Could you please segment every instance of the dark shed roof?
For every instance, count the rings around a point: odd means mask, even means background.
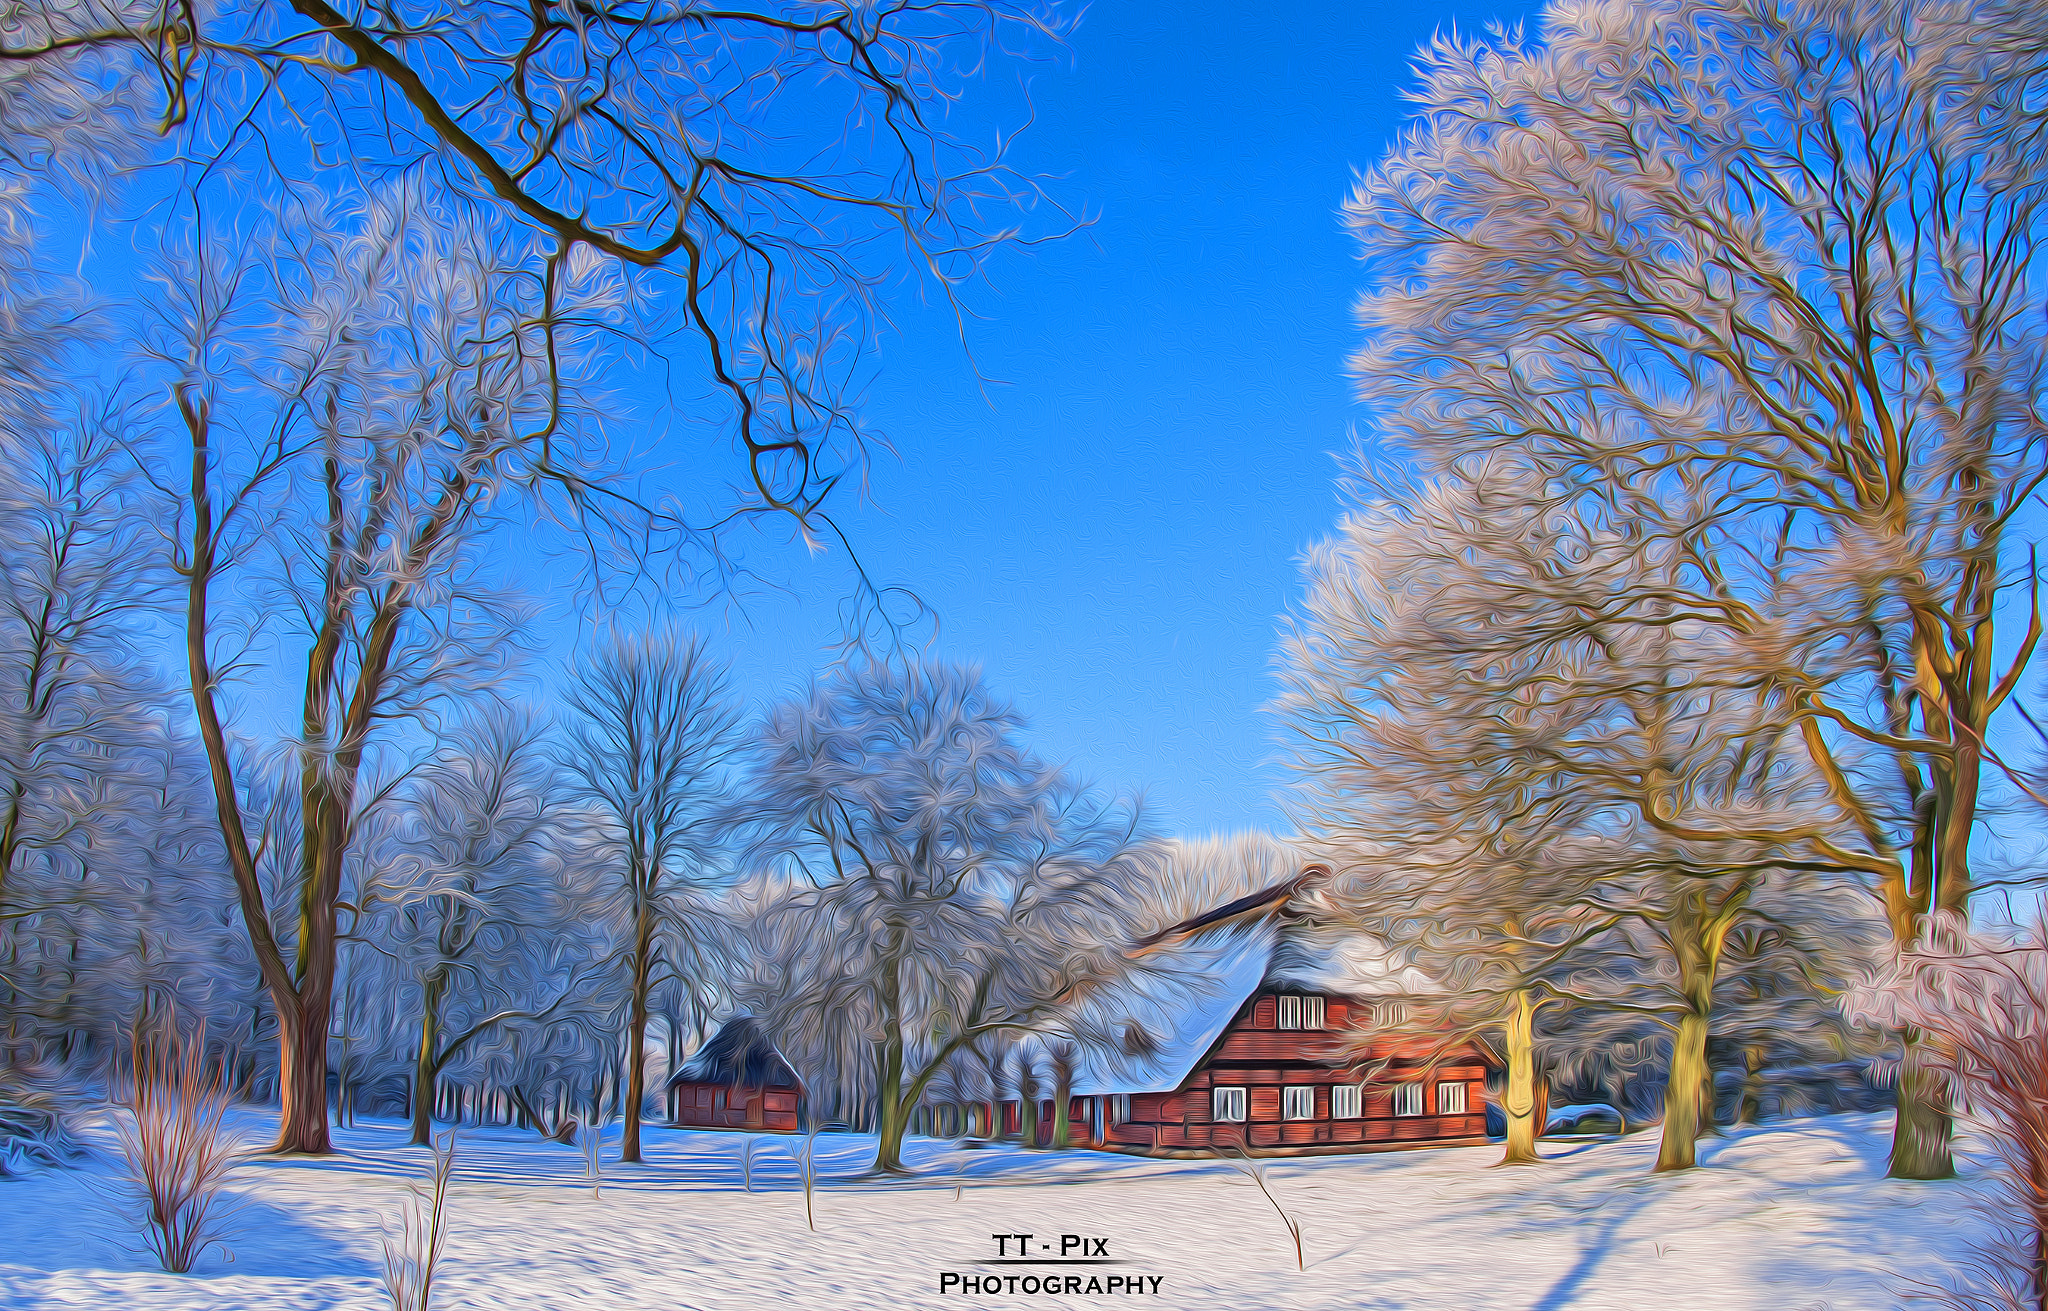
[[[745,1087],[796,1087],[798,1081],[793,1071],[775,1052],[772,1045],[752,1017],[742,1015],[730,1018],[680,1070],[671,1082],[703,1082]]]

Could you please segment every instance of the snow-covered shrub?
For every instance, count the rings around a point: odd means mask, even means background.
[[[222,1190],[241,1150],[224,1120],[231,1098],[226,1072],[232,1062],[225,1054],[209,1060],[203,1023],[190,1035],[180,1035],[173,1020],[154,1034],[134,1034],[120,1132],[130,1192],[141,1208],[144,1238],[166,1272],[185,1274],[207,1246],[220,1242]]]
[[[1994,1150],[2003,1168],[1996,1217],[2000,1236],[1971,1263],[1968,1284],[1941,1290],[1939,1300],[1972,1311],[2048,1311],[2048,921],[2038,921],[2028,933],[2006,936],[1970,931],[1960,920],[1940,916],[1931,925],[1920,946],[1903,954],[1890,979],[1852,999],[1858,1018],[1919,1031],[1924,1040],[1911,1049],[1939,1081],[1955,1110],[1967,1118]]]
[[[434,1149],[433,1174],[430,1188],[413,1185],[399,1218],[400,1232],[394,1236],[387,1228],[383,1242],[385,1290],[393,1311],[430,1311],[433,1283],[444,1246],[446,1199],[455,1156],[455,1136],[452,1129]]]
[[[0,1069],[0,1178],[23,1175],[39,1169],[65,1166],[84,1156],[85,1148],[72,1133],[62,1102],[48,1079],[34,1071],[11,1066]]]

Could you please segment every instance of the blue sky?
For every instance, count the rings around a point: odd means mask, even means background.
[[[1297,3],[1267,12],[1240,5],[1099,3],[1085,13],[1062,64],[1034,72],[1035,119],[1015,158],[1094,224],[1065,242],[1010,253],[970,295],[972,366],[946,313],[902,303],[867,393],[866,417],[900,452],[875,464],[869,502],[842,501],[836,513],[877,581],[912,588],[940,615],[939,655],[982,663],[993,685],[1030,716],[1035,748],[1108,788],[1144,790],[1163,829],[1183,834],[1281,824],[1269,668],[1278,618],[1298,591],[1297,554],[1335,526],[1337,461],[1358,418],[1341,367],[1355,339],[1348,305],[1366,279],[1337,215],[1353,170],[1375,161],[1400,127],[1412,53],[1438,29],[1534,20],[1529,7],[1474,4]],[[821,662],[851,580],[843,552],[816,559],[764,536],[747,547],[750,563],[787,592],[760,589],[695,616],[737,664],[741,688],[761,699],[793,689]]]

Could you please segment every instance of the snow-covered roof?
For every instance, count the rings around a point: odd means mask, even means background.
[[[1295,925],[1277,933],[1268,925],[1237,933],[1210,948],[1182,948],[1172,967],[1097,1005],[1097,1015],[1120,1006],[1132,1017],[1122,1023],[1125,1040],[1112,1050],[1095,1043],[1085,1052],[1072,1089],[1078,1095],[1167,1091],[1179,1087],[1220,1038],[1244,1002],[1265,986],[1364,997],[1435,992],[1431,979],[1412,966],[1398,964],[1381,944],[1354,933]]]
[[[1266,976],[1271,983],[1354,996],[1414,995],[1435,993],[1439,985],[1412,964],[1403,964],[1385,945],[1360,934],[1325,927],[1291,926],[1274,946]]]
[[[1077,1096],[1165,1090],[1177,1087],[1220,1037],[1246,998],[1253,994],[1264,977],[1272,948],[1272,933],[1242,934],[1218,947],[1183,954],[1170,971],[1146,974],[1095,1005],[1096,1014],[1123,1014],[1108,1026],[1122,1039],[1113,1048],[1094,1043],[1085,1048],[1072,1087]]]

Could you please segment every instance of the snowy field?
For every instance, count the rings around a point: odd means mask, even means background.
[[[911,1142],[919,1179],[883,1185],[856,1177],[872,1151],[871,1137],[821,1135],[813,1234],[788,1137],[759,1136],[751,1195],[741,1187],[742,1134],[649,1129],[647,1165],[623,1168],[608,1136],[601,1193],[594,1196],[581,1151],[507,1129],[463,1131],[450,1204],[451,1231],[434,1303],[440,1308],[840,1308],[1114,1306],[1197,1308],[1744,1308],[1827,1311],[1900,1306],[1902,1277],[1952,1265],[1980,1225],[1981,1173],[1943,1184],[1901,1184],[1882,1179],[1888,1117],[1863,1114],[1770,1125],[1703,1145],[1703,1168],[1675,1177],[1650,1177],[1656,1135],[1544,1143],[1551,1163],[1531,1170],[1490,1170],[1497,1148],[1449,1149],[1265,1163],[1266,1185],[1301,1225],[1307,1270],[1297,1271],[1292,1238],[1257,1184],[1229,1165]],[[334,1159],[248,1160],[233,1179],[238,1208],[226,1243],[187,1277],[160,1274],[123,1215],[111,1134],[102,1126],[88,1167],[0,1181],[0,1304],[9,1307],[382,1308],[380,1225],[429,1166],[425,1149],[400,1147],[402,1128],[381,1122],[338,1132]],[[1071,1233],[1104,1265],[992,1265],[1000,1233],[1052,1244]],[[945,1274],[1060,1281],[1057,1295],[940,1293]],[[1146,1292],[1089,1295],[1085,1280],[1115,1275]],[[265,1126],[252,1115],[241,1128],[258,1142]]]

